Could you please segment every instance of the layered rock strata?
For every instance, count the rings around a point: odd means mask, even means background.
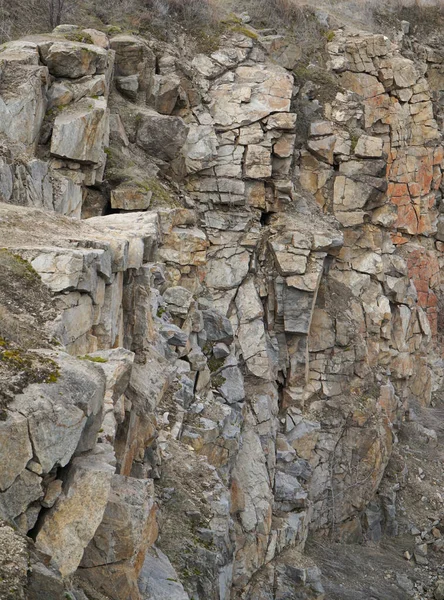
[[[380,501],[387,517],[377,522],[395,532],[395,489],[374,500],[405,414],[416,403],[427,406],[443,384],[440,351],[441,181],[444,156],[434,100],[439,100],[441,53],[422,46],[416,62],[403,56],[403,40],[393,43],[382,35],[336,33],[327,46],[331,74],[338,88],[333,100],[304,112],[310,96],[307,85],[300,90],[292,70],[292,47],[282,38],[254,32],[226,34],[219,51],[185,60],[176,49],[132,35],[108,36],[63,25],[50,34],[4,45],[0,54],[0,261],[6,293],[0,293],[1,453],[10,459],[0,467],[0,513],[5,523],[1,533],[20,561],[28,551],[31,568],[22,567],[13,586],[20,598],[55,600],[66,594],[79,600],[228,599],[324,598],[319,569],[302,556],[308,533],[322,529],[338,540],[361,539],[372,530],[369,514]],[[297,121],[311,115],[306,140]],[[71,41],[74,34],[92,43]]]

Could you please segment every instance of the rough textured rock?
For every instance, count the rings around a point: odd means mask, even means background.
[[[160,550],[154,548],[146,554],[144,563],[140,574],[139,585],[140,592],[143,598],[151,598],[154,600],[189,600],[189,597],[178,580],[178,576],[168,559]]]
[[[137,130],[137,142],[149,155],[160,158],[165,161],[170,161],[177,157],[187,138],[188,128],[180,117],[173,117],[160,115],[154,112],[145,111],[140,113],[140,118]]]
[[[28,556],[26,540],[13,531],[15,530],[3,523],[0,527],[1,544],[0,565],[0,572],[1,576],[0,583],[0,593],[5,600],[11,600],[15,598],[22,600],[26,599],[25,590],[27,580],[28,560]]]
[[[103,518],[108,499],[114,467],[112,463],[114,458],[108,447],[99,447],[95,452],[74,459],[68,471],[62,494],[47,514],[36,540],[37,547],[50,556],[52,562],[63,577],[73,574],[79,566],[85,548],[93,537]]]
[[[95,45],[84,44],[76,42],[68,42],[64,41],[52,43],[44,59],[50,73],[57,77],[66,77],[70,79],[76,79],[86,75],[92,75],[102,73],[105,71],[107,60],[107,52]]]
[[[56,156],[82,162],[99,163],[102,157],[103,140],[106,134],[107,121],[106,104],[99,100],[92,100],[85,103],[84,107],[77,105],[74,110],[67,109],[63,114],[56,117],[51,143],[51,153]]]
[[[66,596],[80,600],[116,599],[275,600],[287,598],[427,598],[440,593],[438,562],[442,550],[440,425],[443,376],[441,318],[444,223],[442,216],[442,51],[433,36],[424,42],[404,31],[393,37],[337,27],[329,14],[315,14],[310,22],[323,28],[319,61],[301,69],[302,43],[290,33],[254,29],[247,14],[227,26],[216,51],[190,57],[185,34],[178,45],[129,34],[113,36],[64,24],[49,35],[3,46],[0,55],[0,394],[0,449],[7,458],[0,468],[0,515],[29,539],[32,570],[26,575],[23,538],[1,527],[18,567],[13,575],[3,563],[0,586],[17,575],[17,597],[44,600]],[[352,590],[347,568],[359,582]],[[384,566],[390,552],[395,569]],[[86,34],[90,43],[71,41]]]

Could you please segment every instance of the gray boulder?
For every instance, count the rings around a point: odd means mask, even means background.
[[[233,329],[230,321],[220,312],[214,309],[208,309],[202,311],[204,322],[204,329],[206,332],[208,341],[213,342],[222,342],[226,344],[231,344],[233,341]]]
[[[189,129],[188,125],[179,117],[161,115],[153,111],[145,110],[137,112],[138,124],[136,139],[137,144],[149,155],[160,159],[167,162],[174,160],[179,154],[186,141]]]

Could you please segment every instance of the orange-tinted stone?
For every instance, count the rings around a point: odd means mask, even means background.
[[[389,235],[391,236],[391,240],[394,245],[402,245],[408,242],[410,240],[409,239],[397,232],[393,232]]]

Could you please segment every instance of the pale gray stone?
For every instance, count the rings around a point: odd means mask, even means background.
[[[87,450],[94,446],[97,433],[100,428],[104,394],[105,381],[103,373],[89,361],[80,361],[62,353],[50,355],[60,366],[60,375],[55,383],[47,384],[32,384],[21,394],[17,395],[10,408],[16,410],[27,417],[30,436],[35,454],[45,473],[49,473],[54,465],[66,466],[77,449]]]
[[[108,114],[105,101],[101,99],[92,99],[76,103],[72,108],[68,108],[56,117],[51,142],[51,153],[56,156],[86,163],[100,163],[103,158],[105,140],[109,129]]]
[[[137,98],[137,94],[139,90],[139,77],[136,73],[132,75],[116,77],[116,86],[119,91],[130,99],[135,101]]]
[[[0,133],[9,141],[23,144],[30,151],[34,150],[38,140],[46,109],[46,93],[48,82],[48,73],[46,67],[31,65],[22,65],[11,63],[2,64],[2,74],[0,82]]]
[[[251,66],[239,66],[234,73],[234,83],[225,83],[223,80],[215,85],[211,91],[212,100],[210,106],[211,112],[216,124],[228,129],[250,124],[266,117],[272,113],[282,112],[289,113],[293,84],[293,77],[284,69],[276,65],[267,65],[259,64]],[[210,73],[214,72],[212,65],[207,65]]]
[[[115,474],[111,480],[111,489],[103,518],[92,540],[86,548],[81,563],[81,567],[86,568],[136,559],[139,553],[144,551],[148,545],[147,532],[146,526],[154,505],[154,485],[152,480],[137,479]]]
[[[139,576],[139,591],[143,600],[189,600],[189,597],[180,582],[179,577],[166,555],[161,552],[158,548],[154,547],[147,552],[143,566]]]
[[[9,459],[2,461],[0,471],[0,491],[3,491],[9,487],[25,468],[28,462],[33,457],[33,452],[29,436],[27,420],[25,417],[19,414],[9,413],[5,421],[0,421],[0,451],[1,455]]]
[[[163,297],[168,306],[168,310],[173,314],[177,314],[186,315],[191,305],[193,298],[193,294],[188,290],[180,286],[175,286],[169,288],[164,292]]]
[[[245,398],[244,382],[242,374],[239,368],[234,366],[221,369],[220,376],[225,380],[218,388],[219,392],[223,395],[224,399],[230,404],[238,402],[242,402]]]
[[[185,347],[188,341],[188,334],[177,326],[171,323],[161,323],[159,327],[160,334],[166,339],[167,343],[173,346]]]
[[[43,497],[42,480],[40,476],[25,469],[8,489],[0,495],[0,512],[4,512],[4,518],[13,519],[25,512],[29,505],[33,502],[38,500]]]
[[[281,509],[283,508],[289,511],[295,508],[303,508],[307,502],[308,495],[296,477],[277,470],[275,478],[275,500],[281,504]]]

